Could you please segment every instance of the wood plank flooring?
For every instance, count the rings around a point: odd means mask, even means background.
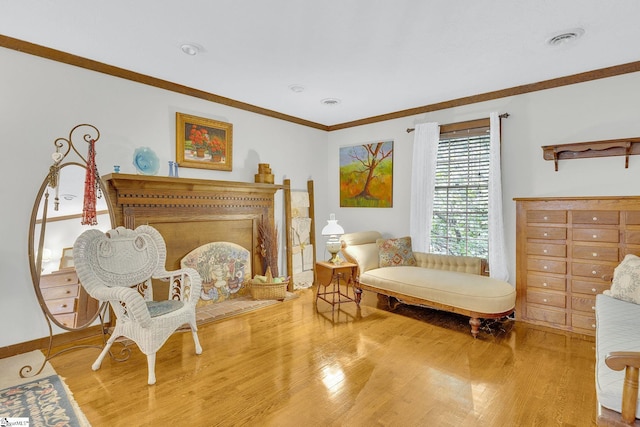
[[[360,311],[351,302],[332,312],[331,306],[321,301],[315,307],[313,290],[303,290],[298,299],[200,327],[199,333],[204,353],[196,357],[190,333],[175,333],[157,354],[157,384],[148,387],[146,357],[134,346],[130,360],[119,363],[107,357],[99,371],[90,370],[99,350],[88,349],[67,352],[51,360],[52,365],[65,380],[92,426],[153,426],[160,425],[187,426],[523,426],[595,426],[596,404],[594,385],[594,342],[582,337],[509,320],[484,327],[475,341],[469,333],[468,318],[422,308],[402,306],[393,313],[382,309],[375,295],[366,294]]]

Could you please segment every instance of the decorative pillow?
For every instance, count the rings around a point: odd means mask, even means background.
[[[615,268],[612,283],[610,290],[604,291],[605,294],[618,299],[639,304],[640,304],[640,257],[632,254],[628,254],[619,265]]]
[[[416,266],[417,263],[412,251],[411,237],[407,236],[408,237],[385,239],[377,239],[376,242],[379,254],[379,267],[405,266]]]

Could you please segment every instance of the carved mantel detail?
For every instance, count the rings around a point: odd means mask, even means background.
[[[167,269],[179,268],[180,259],[194,248],[212,241],[227,241],[236,243],[248,249],[252,254],[254,273],[262,270],[262,260],[258,250],[258,224],[264,218],[274,224],[275,193],[279,190],[289,191],[289,185],[281,185],[168,177],[122,174],[116,173],[103,176],[107,191],[114,208],[115,225],[134,228],[142,224],[149,224],[158,229],[165,239],[167,246]]]

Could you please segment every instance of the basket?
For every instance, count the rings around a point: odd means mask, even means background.
[[[285,299],[288,281],[284,281],[280,283],[263,283],[252,281],[250,289],[251,291],[251,295],[254,300],[281,300]]]

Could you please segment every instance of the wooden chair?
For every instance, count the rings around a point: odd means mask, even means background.
[[[117,318],[115,327],[103,350],[92,366],[92,370],[97,370],[117,337],[125,337],[135,342],[143,353],[147,355],[148,365],[148,385],[156,383],[155,370],[156,352],[177,329],[186,323],[191,327],[196,354],[201,354],[202,350],[197,333],[195,309],[201,291],[201,278],[195,269],[185,268],[171,272],[165,271],[166,250],[165,243],[159,232],[151,226],[142,225],[134,230],[119,227],[106,233],[96,230],[88,230],[80,235],[74,245],[74,262],[79,279],[88,293],[97,300],[109,302]],[[169,293],[162,301],[154,301],[152,279],[156,279],[169,282]]]

